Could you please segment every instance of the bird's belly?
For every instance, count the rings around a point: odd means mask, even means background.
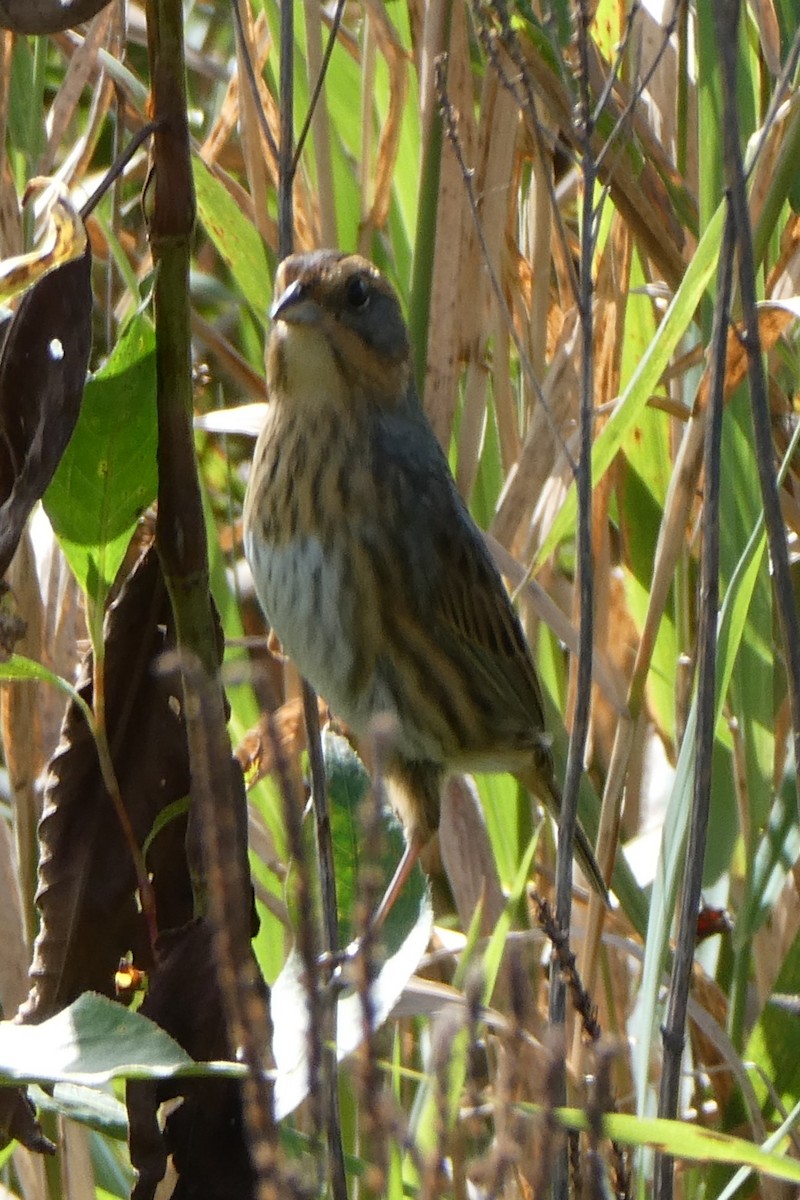
[[[346,679],[350,664],[347,640],[344,636],[342,616],[342,577],[336,561],[323,552],[319,538],[300,535],[284,546],[266,545],[263,540],[246,537],[246,552],[251,565],[257,594],[269,622],[284,650],[305,677],[334,704],[333,693],[340,693],[339,678]]]
[[[324,552],[319,538],[308,535],[297,536],[291,543],[278,547],[246,536],[246,553],[251,566],[258,597],[270,624],[282,646],[301,674],[328,702],[333,712],[361,736],[367,735],[372,720],[378,713],[393,710],[393,702],[375,671],[361,672],[354,656],[360,639],[359,619],[363,614],[362,598],[354,596],[351,572],[343,554],[329,548]]]
[[[245,548],[262,608],[283,649],[305,679],[322,695],[334,713],[361,738],[368,737],[375,717],[385,714],[395,717],[396,752],[412,760],[439,761],[442,752],[438,740],[416,722],[407,720],[408,698],[398,690],[397,675],[387,660],[384,630],[380,630],[374,597],[358,593],[352,567],[343,549],[323,548],[318,538],[305,534],[280,547],[253,538],[245,531]],[[365,658],[363,648],[376,642],[377,653]]]

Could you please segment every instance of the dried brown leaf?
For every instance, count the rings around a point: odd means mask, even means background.
[[[243,0],[237,0],[244,39],[236,38],[237,69],[239,81],[244,81],[244,87],[237,90],[236,95],[240,103],[238,113],[241,130],[241,141],[250,193],[252,197],[255,223],[263,239],[269,244],[270,235],[274,236],[274,224],[268,216],[268,181],[257,107],[259,100],[253,94],[243,56],[249,56],[256,78],[260,78],[270,46],[269,32],[262,12],[254,22],[251,6]]]
[[[442,447],[449,446],[457,399],[463,334],[466,316],[464,298],[470,294],[470,305],[475,302],[472,294],[465,290],[465,278],[474,277],[478,268],[477,249],[463,178],[450,142],[443,143],[438,196],[435,253],[430,295],[429,328],[424,401],[427,414]],[[451,102],[459,114],[459,132],[466,161],[473,162],[476,133],[472,101],[472,81],[468,68],[466,14],[461,5],[453,8],[447,87]]]
[[[24,296],[7,330],[0,357],[0,577],[6,573],[29,513],[50,482],[76,424],[83,393],[91,345],[91,260],[88,247],[81,256],[56,268],[40,279]]]
[[[92,21],[83,40],[70,59],[68,67],[55,98],[50,106],[48,115],[49,137],[39,169],[42,175],[50,172],[89,79],[96,70],[99,51],[106,43],[109,31],[115,18],[115,6],[110,6],[100,11]]]
[[[752,5],[758,28],[760,41],[766,64],[772,76],[776,78],[780,75],[782,67],[781,54],[781,44],[779,23],[773,0],[753,0]]]
[[[136,965],[148,966],[149,952],[141,914],[136,902],[134,867],[113,806],[101,779],[95,742],[78,707],[72,703],[65,718],[60,745],[51,763],[40,830],[41,852],[37,901],[43,918],[31,969],[33,988],[21,1016],[34,1024],[59,1010],[87,989],[114,996],[114,975],[121,957],[133,950]],[[182,692],[176,680],[169,681],[155,672],[160,657],[173,643],[171,610],[155,552],[151,547],[127,581],[107,615],[105,680],[107,728],[114,766],[133,829],[141,845],[164,807],[189,795],[189,769],[182,713]],[[161,929],[183,924],[191,914],[192,900],[183,847],[184,819],[174,819],[159,832],[146,859],[152,872]],[[77,686],[84,700],[92,700],[92,662],[87,656]]]
[[[4,1148],[14,1139],[27,1148],[37,1154],[55,1154],[56,1147],[43,1133],[35,1114],[35,1109],[23,1091],[17,1088],[1,1088],[0,1093],[0,1148]]]
[[[499,500],[491,528],[493,536],[506,547],[513,548],[520,530],[526,527],[561,454],[553,428],[568,430],[575,416],[577,400],[576,354],[577,350],[578,324],[573,311],[563,325],[559,342],[542,385],[544,403],[536,406],[526,432],[516,470],[509,478]]]
[[[242,1125],[241,1086],[236,1080],[182,1079],[158,1083],[130,1081],[125,1092],[129,1116],[131,1161],[140,1174],[132,1197],[143,1200],[153,1196],[170,1155],[180,1179],[180,1194],[212,1197],[237,1196],[245,1200],[254,1195],[254,1178]],[[201,1060],[231,1059],[236,1049],[229,1043],[215,969],[212,931],[207,920],[196,920],[160,936],[156,950],[157,963],[149,993],[140,1010],[167,1031],[194,1058]],[[159,1105],[179,1099],[181,1104],[172,1104],[162,1131],[158,1123]],[[262,986],[261,1002],[266,1004],[266,989]],[[269,1046],[263,1047],[266,1067]],[[261,979],[256,967],[253,978]]]
[[[798,314],[779,302],[765,301],[760,304],[758,310],[758,325],[762,352],[766,352],[773,348],[779,338],[798,318]],[[728,330],[724,390],[726,401],[746,376],[748,368],[748,355],[742,340],[740,327],[733,327]],[[699,386],[695,403],[695,412],[705,412],[708,402],[708,394],[710,383],[710,368],[707,367]]]
[[[296,774],[299,783],[299,755],[306,746],[306,733],[302,700],[297,698],[287,701],[268,717],[264,717],[257,726],[246,733],[236,750],[236,755],[250,787],[259,780],[272,773],[275,768],[275,748],[272,737],[277,739],[279,752],[282,758]],[[328,706],[322,698],[317,697],[320,723],[325,723],[330,717]]]
[[[394,27],[389,19],[386,7],[380,0],[367,0],[367,5],[379,49],[385,60],[389,71],[389,109],[383,121],[379,140],[374,181],[374,198],[366,224],[373,230],[383,229],[388,217],[403,116],[408,88],[408,65],[407,54]]]
[[[487,351],[491,327],[487,322],[487,312],[494,312],[498,302],[490,287],[490,278],[483,258],[487,256],[496,278],[505,284],[508,275],[505,254],[507,229],[516,219],[514,165],[520,126],[518,109],[512,96],[502,87],[492,72],[485,84],[476,147],[477,167],[475,185],[483,234],[483,243],[477,255],[477,285],[475,291],[463,292],[471,297],[462,327],[468,365],[463,408],[459,433],[457,483],[462,495],[469,496],[477,473],[485,421],[488,382]]]
[[[39,35],[49,34],[68,29],[92,18],[111,2],[111,0],[71,0],[66,4],[61,0],[0,0],[0,28],[9,29],[18,34]]]

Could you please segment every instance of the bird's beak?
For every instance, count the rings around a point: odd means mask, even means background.
[[[322,311],[318,303],[309,296],[307,291],[300,279],[295,279],[288,285],[274,301],[270,311],[270,318],[274,321],[281,320],[291,324],[314,324],[320,321],[322,316]]]

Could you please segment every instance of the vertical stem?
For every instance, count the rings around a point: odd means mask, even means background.
[[[309,0],[304,0],[309,93],[315,106],[310,119],[316,169],[317,191],[320,214],[320,232],[323,246],[336,247],[338,238],[335,201],[336,193],[333,176],[330,133],[330,124],[324,86],[320,89],[315,103],[313,99],[315,83],[322,77],[326,67],[322,46],[320,5]]]
[[[725,168],[735,227],[744,330],[742,340],[747,353],[752,418],[757,461],[779,626],[782,640],[792,721],[795,764],[800,762],[800,622],[792,582],[786,533],[780,504],[768,398],[760,338],[755,277],[755,251],[747,196],[737,100],[737,39],[740,7],[739,0],[715,0],[714,11],[720,48],[724,105],[723,115]],[[800,813],[800,772],[795,771],[795,781],[798,809]]]
[[[593,299],[594,201],[596,166],[591,147],[593,127],[589,78],[588,47],[590,16],[586,0],[579,0],[577,41],[580,63],[578,76],[582,182],[581,247],[578,302],[581,327],[580,421],[580,457],[576,480],[578,507],[578,571],[580,619],[575,711],[571,733],[559,825],[556,885],[556,923],[563,932],[570,929],[572,889],[572,857],[577,819],[577,802],[590,714],[594,599],[592,559],[592,483],[591,460],[593,428]],[[554,1026],[565,1023],[566,998],[565,983],[557,963],[552,960],[549,1015]],[[569,1192],[569,1169],[567,1148],[554,1161],[552,1192],[554,1200],[567,1200]],[[561,1094],[557,1102],[566,1102],[566,1072],[564,1063],[558,1082]]]
[[[189,267],[195,208],[188,131],[182,6],[179,0],[147,0],[146,9],[153,114],[157,124],[153,145],[153,174],[146,198],[155,275],[154,298],[156,333],[159,497],[156,543],[175,618],[184,690],[184,708],[192,778],[187,853],[197,914],[210,914],[220,991],[231,1047],[239,1047],[250,1070],[243,1084],[243,1115],[256,1176],[258,1200],[276,1200],[281,1193],[271,1094],[264,1074],[267,1018],[248,938],[251,900],[246,841],[246,803],[241,773],[232,760],[219,673],[218,639],[210,597],[206,535],[194,450],[192,407]]]
[[[294,173],[293,162],[294,128],[293,56],[294,50],[294,14],[292,0],[281,0],[280,53],[280,71],[279,80],[281,108],[280,113],[279,177],[278,190],[278,230],[279,240],[278,255],[280,260],[292,253],[294,244],[293,235],[293,191]]]
[[[683,890],[667,1014],[662,1033],[664,1049],[658,1116],[673,1119],[677,1114],[688,999],[696,938],[696,923],[701,891],[711,790],[715,713],[717,626],[719,602],[719,545],[720,461],[727,339],[734,253],[734,225],[729,210],[721,249],[718,299],[714,316],[712,374],[704,451],[704,499],[702,517],[703,536],[698,647],[698,674],[696,756],[691,820]],[[673,1158],[659,1154],[655,1169],[655,1200],[671,1200],[673,1189]]]
[[[322,1077],[319,1109],[326,1132],[328,1163],[319,1165],[327,1170],[334,1200],[348,1200],[338,1096],[338,1073],[336,1053],[336,1024],[337,1012],[335,994],[329,996],[326,1004],[320,995],[318,974],[310,963],[308,1004],[311,1018],[323,1006],[320,1020],[309,1019],[309,1064],[318,1063]],[[322,881],[322,897],[324,912],[324,948],[332,955],[338,948],[338,922],[329,811],[318,715],[317,697],[312,687],[303,681],[303,701],[312,777],[312,789]],[[296,165],[294,151],[294,103],[293,80],[294,17],[292,0],[282,0],[280,41],[281,51],[280,68],[281,140],[279,150],[279,258],[283,259],[293,251],[293,184]],[[312,1044],[321,1038],[322,1045]]]
[[[424,403],[425,374],[427,358],[431,287],[431,277],[434,261],[439,186],[443,138],[443,123],[436,100],[434,80],[437,59],[446,52],[450,39],[452,0],[436,0],[426,7],[423,77],[420,86],[423,97],[423,141],[418,196],[418,217],[409,302],[409,326],[415,357],[415,375],[420,402]]]

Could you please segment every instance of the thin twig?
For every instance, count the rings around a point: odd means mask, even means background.
[[[570,991],[574,1008],[580,1017],[583,1031],[588,1042],[595,1044],[599,1041],[602,1031],[597,1018],[597,1009],[583,983],[578,969],[575,955],[571,948],[568,932],[560,926],[547,901],[534,891],[532,897],[538,923],[550,941],[554,954],[554,959]]]
[[[306,972],[309,1019],[309,1091],[320,1127],[325,1129],[328,1154],[327,1168],[333,1200],[348,1200],[338,1098],[337,1035],[337,1006],[333,995],[326,1006],[321,989],[316,944],[310,932],[312,924],[309,893],[300,915],[300,926],[308,925],[303,933],[301,951]],[[292,0],[282,0],[280,36],[280,146],[278,156],[278,205],[279,259],[287,257],[294,249],[293,187],[296,159],[293,150],[294,85],[293,80],[294,26]],[[303,686],[304,711],[312,772],[312,783],[323,894],[325,941],[331,953],[338,948],[338,926],[331,833],[316,693],[305,680]]]
[[[276,161],[279,161],[279,151],[262,105],[259,101],[259,91],[253,63],[250,57],[248,43],[242,23],[242,19],[237,0],[232,0],[231,5],[238,42],[248,81],[254,100],[254,105],[264,138]]]
[[[291,178],[293,181],[298,165],[300,156],[306,140],[325,79],[333,50],[336,42],[344,8],[345,0],[338,0],[323,58],[302,128],[299,135],[291,164]]]
[[[293,131],[294,109],[293,59],[294,49],[294,17],[292,0],[281,0],[280,9],[281,16],[280,33],[280,145],[278,149],[278,208],[279,260],[292,253],[294,247],[293,210]]]
[[[325,1023],[319,965],[319,945],[316,923],[313,917],[313,897],[306,844],[302,827],[302,805],[295,791],[273,720],[269,715],[267,722],[275,769],[280,783],[288,852],[293,864],[294,897],[297,920],[295,933],[296,945],[303,967],[303,980],[306,996],[308,1022],[307,1043],[307,1080],[313,1137],[319,1142],[325,1122],[325,1099],[322,1088],[325,1035]],[[324,1155],[318,1153],[316,1157],[321,1183],[325,1167]]]
[[[121,175],[139,148],[159,127],[159,122],[151,121],[142,127],[131,139],[127,146],[114,161],[98,186],[80,209],[80,216],[85,221],[111,186]]]
[[[303,701],[312,784],[313,807],[315,816],[317,852],[320,871],[323,935],[323,954],[333,956],[338,949],[338,913],[329,804],[321,739],[317,696],[313,688],[303,681]],[[338,1074],[336,1062],[336,999],[333,995],[327,1005],[321,991],[321,984],[315,963],[314,969],[308,980],[309,996],[313,992],[318,997],[319,1037],[322,1120],[325,1128],[329,1160],[327,1167],[334,1200],[347,1200],[347,1186],[338,1099]],[[310,921],[310,905],[307,912]]]
[[[358,897],[355,911],[356,953],[352,964],[353,980],[359,999],[363,1037],[358,1053],[359,1066],[357,1078],[359,1100],[363,1116],[362,1151],[370,1165],[370,1185],[363,1192],[382,1196],[387,1191],[390,1139],[400,1117],[383,1085],[383,1077],[377,1033],[376,1007],[373,986],[380,972],[382,953],[380,930],[376,927],[374,916],[381,898],[383,883],[379,868],[385,849],[385,810],[387,802],[384,774],[386,761],[394,743],[395,733],[393,723],[380,720],[373,723],[371,746],[373,762],[372,785],[360,808],[361,841]]]
[[[581,331],[580,423],[580,466],[576,478],[578,517],[579,646],[575,690],[576,696],[558,828],[558,848],[556,882],[556,921],[561,930],[568,930],[571,922],[572,883],[572,857],[577,819],[577,803],[590,717],[594,594],[592,559],[592,482],[591,459],[594,422],[593,401],[593,300],[594,198],[596,166],[592,150],[593,124],[589,78],[589,34],[590,16],[586,0],[578,4],[577,39],[579,62],[578,81],[579,99],[577,135],[582,146],[581,162],[582,178],[580,284],[578,303]],[[565,986],[562,974],[554,962],[551,967],[549,1015],[552,1025],[564,1025],[566,1012]],[[553,1200],[567,1200],[569,1189],[567,1154],[561,1153],[554,1162],[552,1192]],[[561,1074],[562,1104],[566,1098],[566,1070]]]

